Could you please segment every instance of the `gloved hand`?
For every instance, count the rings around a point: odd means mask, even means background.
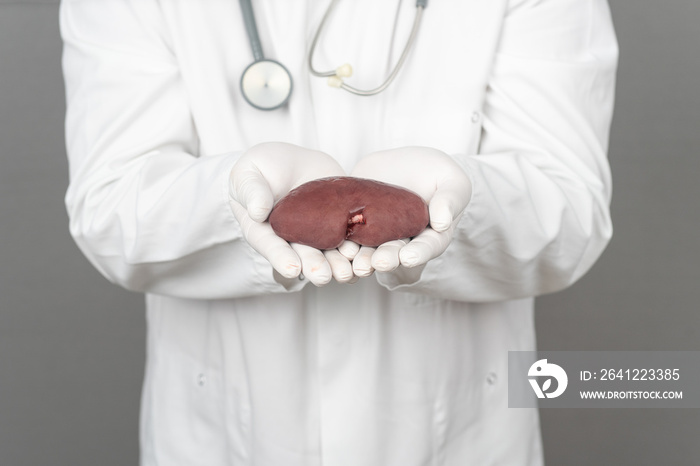
[[[344,170],[333,158],[324,153],[289,144],[276,142],[257,145],[247,150],[235,164],[230,174],[229,193],[230,206],[241,227],[244,237],[253,248],[266,258],[278,273],[287,278],[295,278],[301,273],[317,286],[328,283],[332,277],[341,282],[351,282],[354,278],[350,259],[337,250],[325,251],[294,243],[290,244],[275,234],[267,219],[276,201],[283,197],[292,189],[308,181],[329,176],[344,176]]]
[[[372,275],[373,270],[384,272],[392,271],[400,265],[407,267],[421,266],[443,253],[450,243],[456,226],[471,197],[471,182],[464,170],[448,155],[438,150],[424,147],[407,147],[372,153],[362,159],[352,171],[351,176],[372,179],[396,185],[413,191],[428,202],[430,223],[428,228],[411,240],[405,239],[388,242],[375,248],[362,247],[355,255],[353,261],[353,269],[356,276],[361,277]]]

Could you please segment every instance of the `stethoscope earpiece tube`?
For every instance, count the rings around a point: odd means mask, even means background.
[[[332,0],[323,16],[312,41],[308,55],[308,67],[312,75],[319,77],[327,77],[329,86],[336,88],[343,89],[353,94],[361,96],[370,96],[378,94],[385,90],[393,81],[398,74],[408,55],[412,47],[419,28],[424,10],[427,6],[428,0],[416,0],[416,13],[413,25],[408,39],[402,53],[393,69],[389,75],[381,85],[371,90],[361,90],[344,83],[343,78],[348,77],[352,74],[352,67],[348,64],[342,65],[334,71],[317,71],[313,66],[313,55],[322,30],[328,19],[338,0]],[[345,70],[350,70],[348,74]]]

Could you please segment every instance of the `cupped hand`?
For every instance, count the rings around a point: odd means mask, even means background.
[[[471,198],[471,182],[464,170],[448,155],[441,151],[425,147],[405,147],[372,153],[361,160],[352,171],[351,176],[372,179],[396,185],[411,190],[420,196],[428,203],[430,222],[429,227],[415,237],[388,242],[376,248],[362,247],[355,256],[352,264],[355,275],[359,277],[368,276],[375,270],[385,272],[392,271],[400,265],[407,267],[421,266],[444,252],[452,240],[455,227]]]
[[[232,210],[241,227],[244,238],[258,252],[269,261],[273,268],[285,278],[294,278],[302,274],[317,286],[325,285],[333,278],[340,282],[351,282],[355,279],[350,260],[338,250],[323,251],[299,244],[289,243],[277,236],[266,221],[276,201],[283,197],[291,190],[305,182],[320,178],[345,175],[344,170],[333,158],[324,153],[285,143],[274,142],[256,145],[245,152],[235,164],[230,174],[229,191],[229,202]]]

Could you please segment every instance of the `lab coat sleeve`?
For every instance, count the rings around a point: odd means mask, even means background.
[[[423,293],[454,300],[489,301],[529,297],[560,290],[572,284],[592,266],[604,249],[612,234],[610,214],[611,180],[607,158],[609,127],[611,123],[618,49],[606,0],[519,0],[511,2],[506,14],[483,105],[481,141],[477,155],[458,154],[453,156],[472,180],[472,198],[458,225],[452,242],[444,254],[430,262],[422,269],[399,269],[395,272],[378,274],[379,283],[390,289]]]
[[[271,266],[245,242],[228,204],[228,175],[239,154],[235,152],[213,156],[197,157],[197,139],[176,57],[172,54],[157,2],[150,0],[103,0],[95,1],[63,0],[60,9],[61,34],[64,41],[63,64],[67,100],[66,139],[70,170],[70,182],[66,197],[71,233],[80,248],[94,266],[110,280],[131,290],[189,298],[229,298],[300,289],[303,281],[275,281]]]

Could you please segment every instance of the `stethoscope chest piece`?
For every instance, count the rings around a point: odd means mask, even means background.
[[[239,0],[245,27],[251,46],[254,62],[245,69],[241,77],[240,84],[242,93],[246,101],[255,108],[262,110],[273,110],[282,106],[289,100],[292,90],[292,80],[291,75],[285,67],[276,61],[265,58],[263,53],[252,7],[251,0]]]
[[[241,90],[244,97],[248,103],[256,108],[263,110],[273,110],[285,104],[288,100],[292,91],[292,82],[291,75],[285,67],[276,61],[267,59],[263,59],[254,62],[247,67],[243,73],[241,79]]]

